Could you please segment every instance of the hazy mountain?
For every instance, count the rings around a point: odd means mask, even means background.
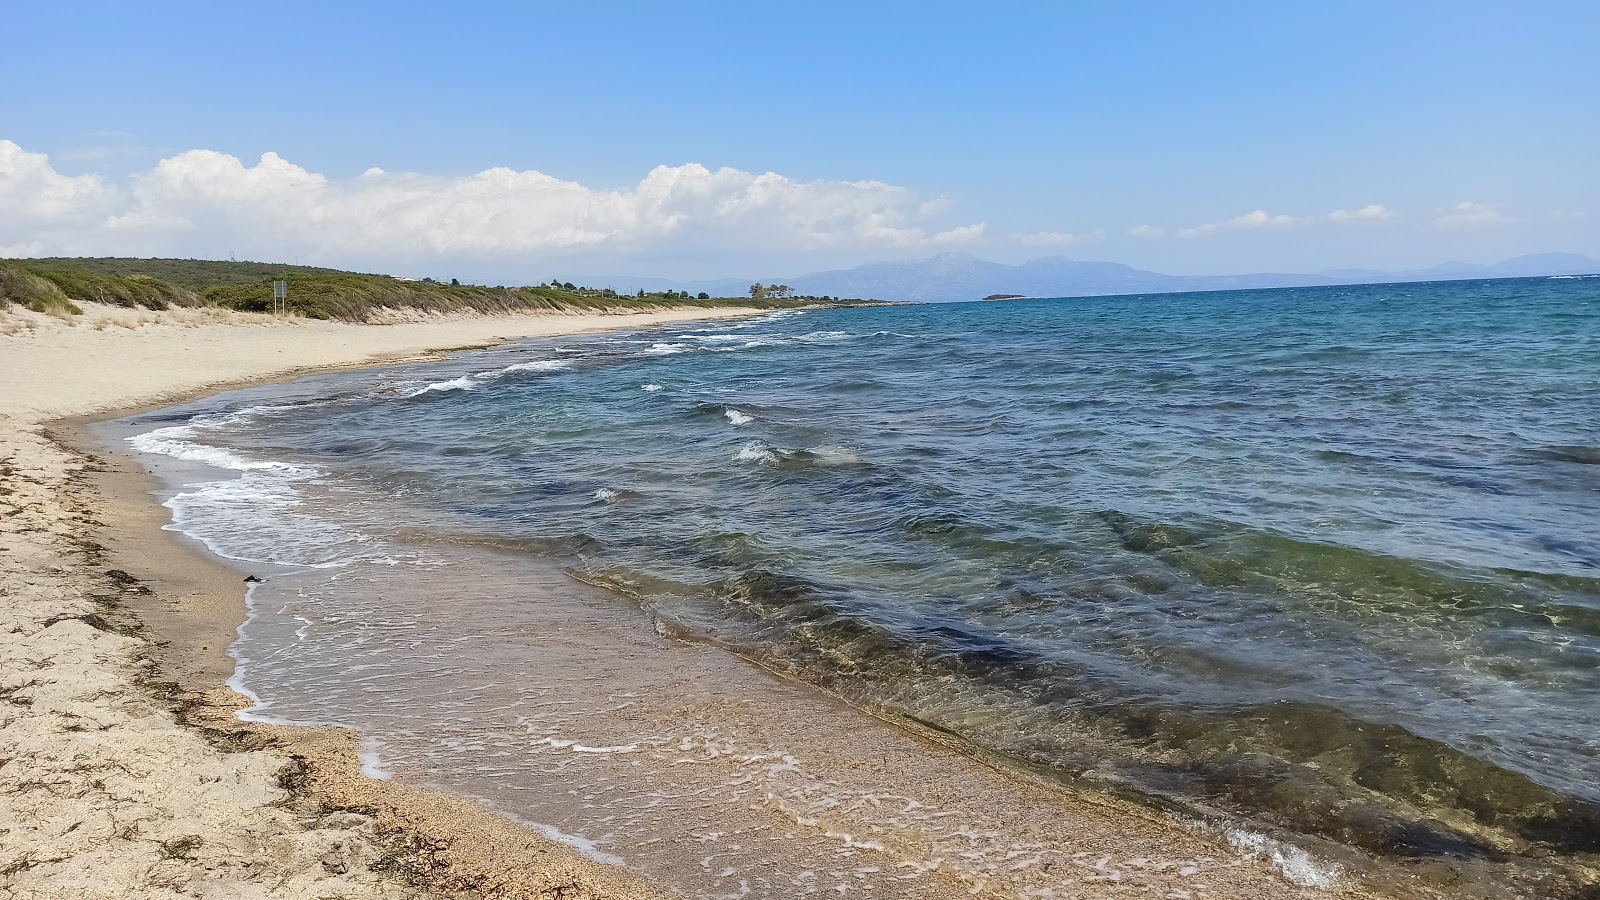
[[[1600,273],[1600,261],[1572,253],[1551,253],[1516,257],[1491,265],[1449,262],[1423,270],[1395,272],[1359,269],[1334,270],[1311,274],[1259,273],[1224,276],[1186,276],[1158,273],[1111,262],[1081,261],[1058,256],[1046,257],[1015,265],[988,262],[966,254],[946,253],[925,259],[870,263],[850,269],[820,272],[790,277],[734,278],[684,282],[644,277],[574,277],[575,282],[627,292],[671,290],[704,291],[715,296],[744,296],[752,282],[788,284],[801,294],[892,300],[947,301],[975,300],[993,294],[1051,297],[1241,289],[1319,285]]]
[[[1425,269],[1395,272],[1363,269],[1330,270],[1319,273],[1345,283],[1376,281],[1447,280],[1479,278],[1526,277],[1536,276],[1594,274],[1600,271],[1600,262],[1579,254],[1567,253],[1544,253],[1516,257],[1490,265],[1476,264],[1452,261]]]

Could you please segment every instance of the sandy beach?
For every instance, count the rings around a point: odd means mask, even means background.
[[[282,730],[238,724],[230,714],[243,700],[220,685],[227,675],[226,645],[244,612],[239,576],[172,540],[138,466],[67,445],[76,431],[66,420],[169,401],[241,382],[289,377],[300,372],[424,357],[442,349],[493,344],[501,340],[742,314],[747,311],[688,311],[646,315],[485,317],[378,326],[180,312],[160,314],[91,308],[74,324],[12,309],[0,347],[0,594],[7,638],[0,660],[0,894],[17,898],[176,897],[388,898],[459,892],[488,897],[657,897],[628,876],[451,797],[361,778],[351,736],[333,729]]]
[[[0,655],[0,893],[21,898],[194,896],[211,897],[365,898],[434,896],[624,898],[665,896],[641,880],[451,795],[361,776],[354,735],[332,728],[279,728],[236,721],[246,700],[221,685],[232,671],[225,650],[245,612],[240,577],[162,530],[168,512],[150,501],[153,483],[132,461],[103,453],[79,426],[117,411],[152,407],[232,386],[336,368],[416,360],[511,339],[744,314],[747,310],[691,311],[646,315],[470,318],[378,326],[147,314],[139,322],[116,310],[92,310],[76,325],[13,311],[0,357],[0,593],[8,638]],[[1235,845],[1129,804],[1024,785],[919,737],[871,724],[873,765],[889,769],[927,759],[931,796],[954,808],[964,793],[1011,791],[1027,799],[1030,827],[1059,831],[1077,841],[1087,874],[1081,892],[1051,896],[1250,897],[1371,897],[1354,879],[1321,885],[1291,882],[1296,863],[1267,847]],[[772,695],[793,694],[798,716],[848,727],[857,713],[804,688],[768,678]],[[975,884],[928,882],[902,896],[1006,895]],[[727,669],[730,679],[762,677],[745,664],[706,662]],[[698,645],[684,652],[709,661],[721,651]]]

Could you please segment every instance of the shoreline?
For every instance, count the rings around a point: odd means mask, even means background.
[[[600,863],[472,803],[437,791],[363,777],[357,736],[333,727],[285,727],[242,722],[233,714],[249,702],[224,684],[232,673],[227,648],[247,613],[241,576],[184,536],[164,529],[171,519],[150,494],[157,483],[131,456],[108,448],[86,430],[87,425],[244,386],[280,383],[317,373],[433,360],[518,339],[762,313],[758,310],[707,310],[703,314],[473,317],[415,326],[167,323],[106,330],[47,323],[38,331],[0,337],[0,358],[18,391],[0,411],[0,497],[11,503],[0,536],[0,575],[6,589],[5,619],[14,640],[0,661],[0,710],[6,710],[8,764],[0,781],[0,884],[9,896],[44,897],[173,895],[197,887],[247,897],[415,898],[452,895],[653,900],[668,897],[628,873]],[[253,359],[225,361],[224,377],[126,377],[128,366],[107,366],[49,397],[50,406],[26,395],[24,375],[71,377],[97,352],[131,349],[159,367],[161,354],[218,342],[228,349],[260,334]],[[201,798],[159,776],[165,769],[199,781]],[[312,329],[321,344],[307,353],[270,345],[293,342]],[[56,736],[90,732],[100,735],[83,745]],[[275,366],[262,358],[275,351],[296,361]],[[149,790],[119,790],[107,773]],[[48,663],[40,665],[38,644],[48,645]]]
[[[239,387],[287,381],[313,373],[446,358],[438,351],[316,366],[194,387],[118,408],[37,423],[41,435],[79,455],[81,467],[93,477],[83,490],[95,505],[95,536],[105,542],[93,565],[133,574],[137,581],[123,584],[128,610],[155,643],[146,650],[159,678],[140,677],[139,690],[160,692],[179,723],[204,735],[214,745],[288,757],[274,777],[294,797],[287,806],[318,821],[356,809],[377,855],[371,865],[444,893],[467,891],[478,897],[531,896],[649,898],[665,896],[627,872],[588,860],[566,846],[460,798],[437,791],[363,778],[355,733],[332,727],[278,726],[239,722],[233,713],[248,701],[223,685],[233,668],[226,652],[235,630],[247,614],[240,574],[180,533],[164,531],[168,512],[149,497],[155,480],[128,455],[107,449],[85,429],[90,424]],[[1136,816],[1155,827],[1162,814],[1105,797],[1106,813]],[[1337,890],[1314,892],[1321,896],[1367,896],[1348,881]],[[348,863],[328,864],[326,854],[320,864],[328,874]],[[945,744],[926,735],[909,735],[926,744]],[[1027,780],[1023,773],[996,771],[1006,778]],[[884,721],[878,727],[893,729],[900,723]]]

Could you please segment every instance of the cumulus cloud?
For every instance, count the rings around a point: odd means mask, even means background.
[[[1451,227],[1489,225],[1502,223],[1510,221],[1500,210],[1497,205],[1467,201],[1463,201],[1437,215],[1434,220],[1435,224]]]
[[[927,243],[942,246],[976,243],[984,239],[986,228],[986,223],[979,223],[974,225],[961,226],[934,234],[927,237]]]
[[[1286,215],[1273,215],[1261,210],[1256,210],[1227,220],[1180,229],[1178,233],[1180,237],[1189,238],[1202,237],[1231,232],[1283,228],[1302,223],[1304,220]]]
[[[1397,218],[1398,214],[1394,211],[1378,204],[1371,204],[1355,210],[1338,209],[1328,214],[1328,219],[1333,222],[1352,223],[1385,221]]]
[[[13,226],[36,227],[92,218],[105,212],[116,199],[115,193],[96,176],[63,176],[53,168],[45,154],[30,153],[13,142],[0,140],[0,208],[4,208],[6,221]]]
[[[1025,246],[1054,247],[1097,241],[1104,238],[1104,231],[1097,230],[1089,232],[1073,233],[1049,231],[1044,231],[1014,235],[1012,239]]]
[[[1329,223],[1350,224],[1383,222],[1398,219],[1398,213],[1380,204],[1372,204],[1353,210],[1338,208],[1324,216],[1306,216],[1274,215],[1262,210],[1257,210],[1226,220],[1179,229],[1176,234],[1185,238],[1197,238],[1237,232],[1280,229]],[[1144,237],[1159,237],[1165,233],[1163,229],[1140,226],[1129,231],[1130,235]]]
[[[0,223],[0,247],[24,246],[61,254],[218,255],[233,251],[258,257],[393,262],[437,258],[473,259],[518,258],[591,252],[670,252],[676,247],[711,244],[729,250],[928,247],[971,243],[983,239],[983,224],[935,228],[949,202],[878,181],[796,181],[771,172],[762,174],[692,164],[655,167],[636,184],[621,190],[598,189],[538,172],[496,168],[459,178],[368,170],[358,177],[338,181],[268,152],[252,165],[226,154],[199,149],[168,157],[124,186],[107,185],[94,176],[67,177],[56,172],[45,155],[29,153],[10,141],[0,141],[0,205],[9,213]]]
[[[1160,238],[1165,236],[1167,232],[1164,227],[1147,225],[1140,225],[1128,229],[1127,235],[1138,238]]]

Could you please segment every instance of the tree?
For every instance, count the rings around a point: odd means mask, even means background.
[[[703,291],[698,293],[697,299],[701,300],[705,300],[710,299],[709,294]]]
[[[759,300],[766,299],[768,288],[759,282],[751,285],[750,290],[750,296],[754,299]]]
[[[572,291],[576,290],[574,284],[570,282],[566,282],[561,285],[561,287],[568,291]]]
[[[458,279],[452,278],[450,281],[450,285],[455,287],[459,287],[460,283]]]
[[[785,297],[793,290],[789,286],[779,284],[770,286],[768,290],[774,297]]]

